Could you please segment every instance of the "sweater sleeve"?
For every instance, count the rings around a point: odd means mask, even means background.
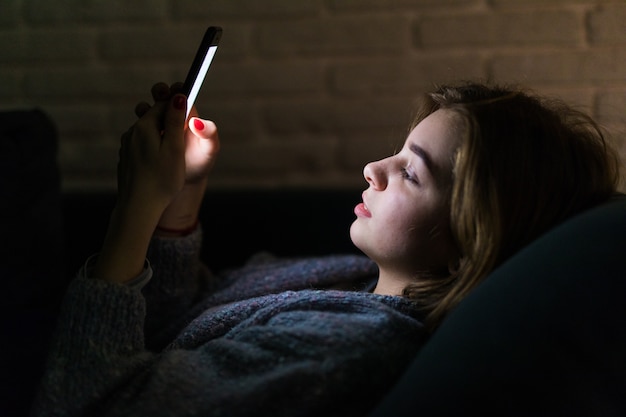
[[[347,296],[341,292],[326,291],[288,292],[247,301],[197,318],[169,348],[157,354],[147,352],[142,345],[143,304],[140,292],[123,286],[95,281],[77,280],[71,286],[63,311],[59,330],[35,410],[35,416],[75,415],[80,416],[176,415],[201,416],[252,416],[363,415],[387,390],[416,352],[422,340],[421,323],[396,309],[380,302],[372,295]]]
[[[146,340],[146,345],[149,349],[157,351],[169,343],[185,324],[187,312],[192,305],[197,302],[201,294],[207,294],[216,286],[216,278],[211,272],[200,260],[200,252],[202,241],[202,229],[199,227],[188,236],[175,238],[153,237],[148,254],[148,258],[152,267],[153,275],[149,283],[144,287],[143,291],[146,301],[146,320],[145,324]]]
[[[139,289],[105,281],[79,277],[70,283],[60,312],[57,326],[50,350],[45,374],[42,379],[39,395],[34,406],[34,415],[91,415],[95,399],[105,399],[120,386],[124,384],[128,376],[119,369],[140,369],[154,356],[144,351],[144,336],[143,329],[145,314],[145,301]]]

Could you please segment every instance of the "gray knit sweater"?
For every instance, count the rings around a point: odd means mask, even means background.
[[[68,289],[39,395],[33,409],[35,416],[325,416],[362,416],[378,402],[399,376],[423,343],[425,335],[417,308],[409,301],[399,297],[376,295],[358,290],[361,281],[375,277],[377,267],[365,257],[351,255],[287,260],[257,260],[220,276],[213,276],[198,262],[202,233],[198,231],[183,239],[153,239],[149,254],[154,275],[145,287],[114,284],[88,278],[88,271],[82,271]],[[337,285],[345,286],[348,290],[327,289]]]

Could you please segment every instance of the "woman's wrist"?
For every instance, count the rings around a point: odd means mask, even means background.
[[[102,248],[96,262],[93,277],[109,281],[124,283],[134,279],[142,271],[150,240],[155,227],[158,221],[159,211],[141,209],[132,205],[117,204],[111,215],[107,231]]]
[[[191,233],[198,226],[198,216],[203,199],[207,181],[205,180],[193,183],[186,184],[183,188],[164,210],[159,220],[155,230],[155,235],[166,236],[182,236]]]
[[[188,235],[195,231],[199,223],[199,221],[196,217],[196,221],[190,225],[186,227],[172,228],[161,226],[156,226],[154,233],[155,236],[164,237],[183,237]]]

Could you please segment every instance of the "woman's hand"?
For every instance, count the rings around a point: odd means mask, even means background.
[[[175,236],[187,233],[197,224],[199,211],[207,184],[208,175],[213,166],[219,150],[219,139],[216,126],[213,122],[199,118],[195,106],[190,113],[190,117],[184,132],[184,162],[185,170],[183,187],[176,194],[165,209],[158,223],[157,234],[167,236]],[[157,83],[152,88],[152,96],[155,102],[154,106],[158,106],[163,100],[168,100],[170,96],[178,93],[182,87],[182,83],[177,83],[169,87],[164,83]],[[141,118],[153,108],[146,102],[138,104],[135,110],[137,116]]]
[[[213,165],[219,150],[219,140],[216,126],[213,122],[199,118],[196,108],[194,106],[190,112],[189,120],[185,130],[185,184],[192,184],[206,180],[209,173]],[[162,102],[170,99],[170,97],[180,92],[182,88],[182,83],[175,83],[170,87],[163,83],[156,83],[151,90],[152,96],[155,102],[155,106]],[[141,102],[136,106],[135,113],[140,118],[144,116],[153,106],[145,102]]]
[[[118,206],[136,205],[137,207],[144,206],[146,211],[155,212],[159,215],[182,188],[185,183],[185,142],[184,138],[186,98],[182,95],[177,95],[167,100],[157,102],[154,106],[147,110],[137,122],[126,132],[122,135],[117,174],[118,178]]]
[[[168,98],[157,102],[143,113],[141,118],[126,132],[122,135],[118,167],[118,198],[112,213],[103,245],[97,259],[93,273],[95,278],[122,283],[129,281],[140,274],[143,269],[149,243],[155,228],[164,211],[185,186],[186,181],[185,158],[185,149],[186,97],[180,94],[170,97],[168,93]]]

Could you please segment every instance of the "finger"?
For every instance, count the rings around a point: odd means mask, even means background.
[[[183,87],[183,83],[181,82],[174,82],[170,87],[170,91],[172,95],[174,95],[182,92]]]
[[[220,145],[217,127],[214,122],[196,117],[192,117],[189,122],[189,127],[188,134],[192,134],[199,138],[200,140],[198,144],[205,154],[205,155],[212,156],[216,154],[219,150]]]
[[[165,113],[165,110],[168,104],[167,101],[157,101],[151,106],[149,105],[145,107],[145,110],[139,119],[135,124],[136,127],[138,123],[140,125],[147,124],[151,125],[156,123],[154,121],[160,121]],[[155,124],[160,125],[160,122]]]
[[[153,98],[155,102],[158,101],[164,101],[168,100],[171,96],[169,87],[166,83],[160,82],[153,85],[151,89],[151,93]]]
[[[146,112],[150,110],[151,106],[146,102],[141,102],[136,105],[135,109],[135,113],[138,118],[141,118]]]
[[[189,121],[189,127],[192,133],[200,138],[205,139],[217,139],[217,127],[214,122],[196,117],[192,117]]]
[[[165,111],[163,122],[163,128],[164,132],[163,137],[163,145],[169,147],[171,152],[184,154],[185,147],[184,138],[184,131],[186,115],[186,97],[181,94],[176,94],[170,101],[169,105]]]

